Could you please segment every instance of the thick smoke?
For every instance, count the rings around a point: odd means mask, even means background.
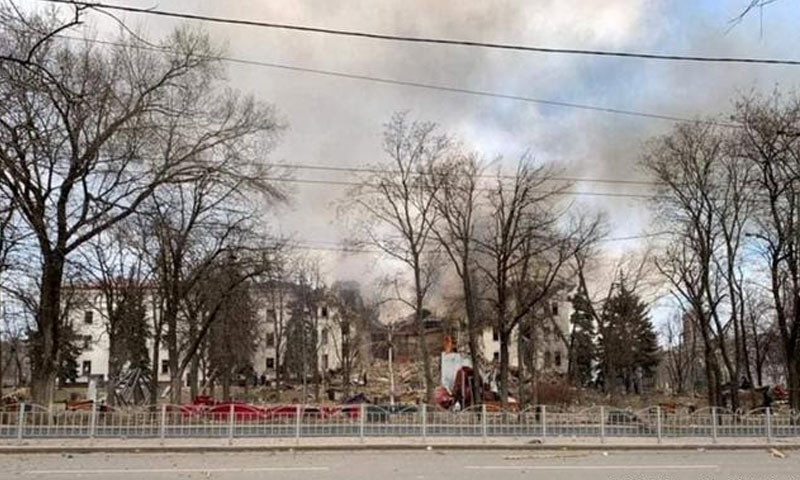
[[[416,118],[435,121],[490,157],[501,154],[511,162],[529,148],[539,160],[559,162],[570,175],[587,178],[642,179],[637,164],[645,139],[669,131],[670,122],[629,117],[343,79],[250,66],[229,65],[229,76],[235,86],[276,104],[291,126],[271,161],[332,166],[360,166],[381,161],[380,140],[382,125],[395,110],[411,110]],[[764,11],[763,29],[757,17],[748,19],[731,29],[729,22],[748,0],[680,2],[650,0],[510,1],[488,2],[481,0],[454,2],[412,0],[382,2],[367,0],[227,1],[161,1],[159,9],[341,29],[555,47],[714,55],[793,58],[800,34],[795,25],[798,15],[796,2],[776,2]],[[797,87],[800,68],[683,63],[494,51],[488,49],[396,43],[224,25],[206,25],[216,40],[227,45],[230,56],[262,61],[572,102],[689,117],[718,114],[729,110],[733,98],[744,91]],[[280,212],[281,232],[295,232],[298,239],[333,242],[345,237],[330,205],[344,193],[344,187],[298,184],[292,206]],[[608,209],[613,223],[612,236],[635,235],[647,226],[648,214],[642,200],[581,197],[581,201]],[[337,278],[360,278],[375,273],[374,262],[363,256],[348,258],[330,253],[330,271]],[[164,34],[178,22],[151,17],[127,16],[128,22],[141,25],[152,38]],[[649,193],[646,187],[586,183],[576,185],[582,191]],[[352,175],[298,170],[297,178],[352,180]],[[623,242],[614,248],[631,248],[637,245]],[[151,2],[139,1],[130,3],[151,6]]]

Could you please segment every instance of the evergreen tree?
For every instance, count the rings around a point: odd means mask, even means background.
[[[113,349],[111,353],[120,368],[127,364],[130,369],[138,369],[148,374],[150,370],[150,359],[147,344],[150,334],[147,321],[144,289],[140,286],[123,286],[119,292],[119,302],[112,314],[115,320],[111,325],[116,336]]]
[[[62,349],[57,360],[57,372],[56,377],[59,385],[75,383],[80,375],[78,362],[77,360],[84,349],[81,336],[78,335],[71,324],[66,323],[62,328]],[[42,337],[36,329],[28,330],[27,346],[31,356],[41,355],[42,349],[41,345]]]
[[[286,341],[287,347],[284,362],[287,372],[299,382],[312,375],[316,369],[316,351],[317,335],[309,313],[297,308],[293,308],[286,326]]]
[[[572,331],[570,336],[568,373],[570,380],[573,384],[583,386],[591,382],[593,378],[593,371],[597,355],[595,343],[596,331],[589,309],[589,300],[584,294],[577,294],[572,298],[573,312],[571,317]]]
[[[658,361],[658,347],[656,334],[648,315],[647,306],[634,291],[627,287],[623,278],[618,284],[616,292],[605,302],[598,327],[599,338],[598,345],[601,375],[606,391],[615,391],[620,386],[624,386],[626,394],[632,391],[640,394],[643,380],[653,377]]]

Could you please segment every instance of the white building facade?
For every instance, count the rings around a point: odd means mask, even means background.
[[[566,374],[569,366],[568,358],[569,350],[565,339],[569,340],[572,330],[571,318],[572,312],[572,302],[565,300],[554,300],[549,303],[546,313],[539,313],[540,321],[536,322],[537,328],[534,334],[534,345],[536,366],[538,371],[546,373]],[[499,364],[500,358],[500,342],[496,330],[491,327],[486,327],[483,331],[480,339],[485,361],[490,364]],[[519,348],[518,350],[519,328],[515,327],[512,331],[509,347],[509,366],[516,369],[519,365]]]
[[[86,288],[81,290],[81,301],[67,311],[68,321],[79,338],[80,346],[82,351],[77,358],[78,375],[77,382],[87,383],[91,380],[102,382],[109,380],[110,343],[108,331],[107,314],[105,306],[105,298],[99,289]],[[159,352],[158,378],[159,382],[169,382],[170,378],[169,363],[169,355],[166,349],[161,348]],[[145,312],[147,326],[152,327],[157,319],[158,311],[156,298],[151,294],[146,294],[145,299]],[[152,361],[153,344],[152,337],[147,340],[149,357]]]
[[[292,306],[296,304],[297,286],[290,284],[275,284],[264,288],[258,297],[260,305],[259,310],[258,334],[259,338],[253,360],[254,369],[257,375],[262,376],[269,381],[277,379],[278,369],[284,366],[288,346],[287,329],[290,320],[294,314]],[[316,353],[316,369],[322,374],[331,370],[338,370],[343,365],[342,351],[343,331],[338,313],[331,302],[321,301],[312,306],[313,310],[306,308],[303,313],[305,321],[314,326],[316,333],[316,343],[313,347]]]
[[[68,321],[77,335],[81,352],[77,358],[77,382],[86,383],[94,380],[100,383],[109,380],[110,345],[104,295],[99,289],[86,288],[81,290],[81,301],[67,311]],[[256,376],[271,380],[275,379],[278,365],[282,365],[288,346],[286,335],[286,327],[292,315],[292,304],[295,297],[295,287],[290,284],[281,287],[282,291],[257,287],[256,297],[259,304],[256,348],[251,362]],[[314,312],[308,311],[303,312],[316,327],[317,332],[317,368],[320,373],[341,368],[343,363],[341,346],[344,337],[337,312],[326,302],[319,302]],[[156,369],[159,383],[168,383],[172,377],[169,368],[169,354],[162,341],[159,353],[159,364]],[[147,325],[152,329],[159,314],[158,303],[154,295],[145,295]],[[149,358],[154,357],[152,336],[147,342]],[[199,381],[203,382],[203,373],[201,368]]]

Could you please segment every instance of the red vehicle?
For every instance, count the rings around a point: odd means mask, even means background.
[[[268,410],[262,407],[238,402],[229,402],[227,403],[219,403],[207,409],[207,412],[211,419],[216,421],[229,420],[232,412],[236,422],[242,422],[263,420],[269,418]]]

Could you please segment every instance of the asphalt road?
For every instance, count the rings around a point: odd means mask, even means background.
[[[428,451],[255,453],[145,454],[27,455],[0,456],[0,478],[57,480],[94,479],[125,480],[218,479],[355,480],[424,479],[495,480],[524,478],[566,480],[578,479],[641,480],[747,479],[796,480],[800,471],[800,452],[787,452],[787,458],[776,458],[765,451],[605,452],[546,451],[522,452],[434,450]]]

